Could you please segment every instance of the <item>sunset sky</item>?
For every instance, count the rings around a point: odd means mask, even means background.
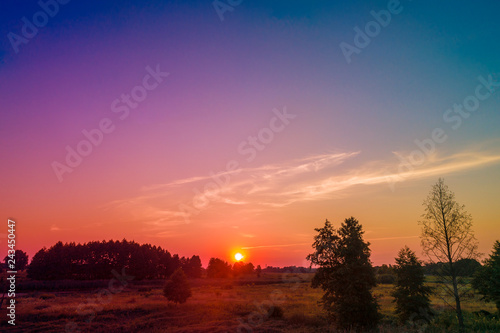
[[[346,217],[355,216],[364,227],[366,240],[371,243],[373,264],[392,263],[399,249],[407,244],[421,256],[419,219],[423,211],[422,202],[440,176],[472,216],[480,251],[488,254],[499,235],[500,211],[500,24],[498,18],[500,2],[475,4],[465,1],[430,3],[418,1],[351,1],[347,4],[333,1],[243,1],[230,9],[223,12],[210,1],[72,1],[51,8],[53,16],[37,13],[43,10],[36,1],[6,1],[0,4],[0,212],[4,221],[0,236],[0,255],[6,256],[7,218],[17,221],[17,246],[32,257],[40,248],[62,242],[121,239],[158,245],[182,256],[200,255],[204,266],[212,256],[232,261],[234,253],[241,252],[247,261],[264,266],[309,265],[305,258],[312,250],[314,228],[321,227],[327,218],[337,227]],[[42,23],[35,34],[24,22]],[[373,23],[377,14],[383,24]]]

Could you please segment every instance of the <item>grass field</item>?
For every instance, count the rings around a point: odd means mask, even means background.
[[[313,274],[274,274],[236,280],[224,279],[214,280],[202,279],[191,281],[193,296],[184,304],[177,305],[168,302],[162,294],[162,281],[129,284],[122,292],[111,293],[106,289],[83,291],[48,292],[43,291],[26,293],[17,297],[17,332],[191,332],[335,332],[334,328],[330,327],[319,303],[322,293],[321,289],[312,289],[309,284]],[[373,291],[379,301],[384,319],[379,332],[400,332],[403,328],[397,325],[393,312],[394,304],[390,295],[393,285],[380,285]],[[495,312],[494,306],[480,301],[478,296],[464,300],[463,309],[468,312],[483,310]],[[438,296],[433,296],[432,301],[433,306],[437,311],[442,312],[448,309],[445,302]],[[440,316],[440,324],[445,325],[451,320],[449,315]],[[475,331],[493,332],[496,330],[483,328]],[[6,327],[6,320],[2,318],[2,327]],[[442,332],[442,328],[430,331]],[[468,315],[468,320],[473,320],[472,315]],[[435,280],[428,283],[435,286]],[[488,327],[490,323],[478,327]],[[275,311],[269,311],[273,306]]]

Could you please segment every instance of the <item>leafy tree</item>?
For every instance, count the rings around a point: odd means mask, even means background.
[[[418,222],[422,225],[422,247],[431,262],[442,262],[446,264],[441,267],[443,268],[441,276],[445,283],[441,285],[447,294],[453,296],[455,303],[454,307],[457,315],[460,330],[463,331],[465,328],[461,306],[461,296],[469,290],[464,289],[468,285],[460,280],[456,266],[457,261],[461,259],[471,259],[477,257],[477,243],[472,230],[472,217],[465,211],[465,207],[456,203],[454,193],[444,184],[444,180],[440,178],[424,201],[425,212],[422,216],[422,221]],[[451,289],[448,284],[452,285]]]
[[[500,242],[496,241],[492,252],[489,258],[484,261],[484,265],[477,271],[472,281],[472,286],[482,294],[484,300],[494,302],[496,305],[497,311],[500,315]]]
[[[322,298],[321,303],[338,329],[370,329],[376,327],[380,317],[377,303],[371,292],[376,285],[375,272],[370,260],[370,254],[369,243],[364,241],[362,227],[356,219],[352,217],[343,222],[340,229],[335,230],[327,219],[323,228],[314,229],[319,233],[314,238],[313,247],[316,251],[306,257],[312,264],[319,266],[312,281],[312,288],[321,287],[325,292]]]
[[[21,250],[15,250],[14,257],[16,270],[23,270],[27,267],[29,259],[28,255],[23,251]],[[5,264],[8,265],[8,260],[12,259],[7,255],[4,259]]]
[[[230,276],[231,274],[231,269],[232,269],[230,264],[218,258],[211,258],[208,265],[207,270],[207,277],[212,278],[226,278]]]
[[[394,269],[396,274],[395,290],[391,294],[395,298],[396,308],[396,312],[401,322],[405,323],[409,321],[413,322],[422,321],[429,322],[432,314],[429,297],[432,289],[424,285],[425,280],[424,271],[421,263],[418,259],[415,253],[406,246],[399,251]]]
[[[192,295],[189,283],[185,274],[182,268],[178,268],[171,276],[167,281],[164,287],[163,293],[166,298],[170,301],[177,303],[185,303],[190,296]]]

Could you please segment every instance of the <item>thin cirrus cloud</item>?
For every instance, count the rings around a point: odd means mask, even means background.
[[[189,206],[198,213],[188,217],[193,220],[205,213],[212,211],[223,211],[229,215],[232,209],[247,209],[255,214],[300,202],[325,200],[344,193],[349,189],[358,185],[380,185],[389,186],[395,183],[445,175],[500,162],[500,157],[498,153],[486,150],[481,151],[476,148],[445,156],[433,155],[427,157],[422,164],[401,172],[399,160],[394,158],[389,161],[370,161],[353,167],[360,152],[347,152],[315,155],[283,163],[271,164],[253,168],[243,168],[235,172],[223,174],[225,185],[209,192],[203,191],[205,185],[214,180],[209,176],[199,176],[176,180],[165,184],[159,184],[143,188],[137,197],[115,201],[109,204],[108,208],[121,210],[125,209],[134,220],[145,223],[151,230],[164,228],[186,223],[186,212],[179,209],[180,205]],[[203,197],[203,206],[194,206],[194,200],[199,200]],[[351,162],[349,168],[345,165],[347,161]]]

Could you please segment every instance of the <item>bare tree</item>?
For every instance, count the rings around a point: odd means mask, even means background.
[[[477,248],[477,242],[474,236],[472,228],[472,216],[465,211],[465,206],[461,205],[456,202],[454,193],[444,184],[444,180],[440,178],[424,201],[425,212],[422,216],[422,221],[418,221],[422,226],[422,230],[421,241],[424,252],[432,263],[444,263],[440,276],[446,281],[442,285],[446,293],[454,298],[456,311],[460,329],[463,331],[465,327],[461,307],[461,284],[455,264],[459,259],[469,259],[478,257]]]

